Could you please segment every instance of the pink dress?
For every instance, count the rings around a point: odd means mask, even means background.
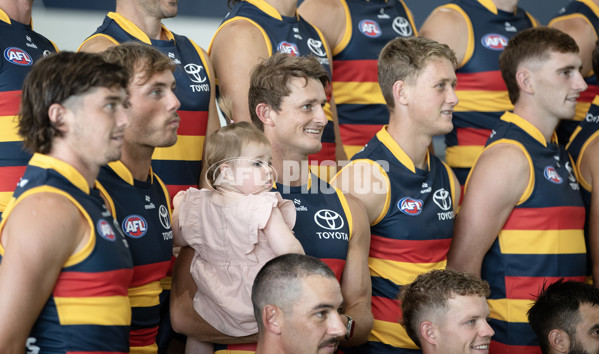
[[[274,208],[278,206],[286,223],[292,228],[295,224],[296,212],[293,203],[288,200],[283,200],[278,192],[266,192],[255,195],[247,195],[230,204],[224,205],[219,204],[219,198],[210,198],[214,190],[190,188],[186,191],[179,192],[175,198],[175,208],[179,208],[179,225],[183,239],[196,251],[190,268],[191,274],[198,288],[193,301],[194,307],[198,314],[220,332],[232,336],[245,336],[258,332],[251,301],[251,287],[257,273],[265,263],[276,256],[269,245],[263,230]]]

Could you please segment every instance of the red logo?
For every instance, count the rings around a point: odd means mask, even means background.
[[[133,238],[141,238],[146,234],[147,230],[147,224],[146,220],[142,217],[138,215],[131,215],[124,219],[122,224],[122,228],[125,233],[129,236]]]
[[[16,47],[8,47],[4,52],[4,58],[8,61],[14,64],[24,66],[30,66],[34,63],[31,57],[28,53],[21,49]]]
[[[359,24],[359,30],[365,35],[369,37],[375,38],[381,36],[382,32],[380,27],[378,23],[376,21],[365,19],[366,20],[362,20]]]
[[[297,57],[300,55],[299,50],[296,44],[283,41],[278,44],[278,51],[284,53],[285,53],[291,56]]]
[[[116,240],[116,236],[114,231],[110,223],[103,219],[100,219],[97,224],[97,230],[101,237],[109,241],[115,242],[114,241]]]
[[[555,184],[559,184],[563,183],[563,180],[554,167],[550,166],[547,166],[544,171],[544,175],[547,180]]]
[[[484,46],[489,49],[493,50],[500,51],[504,50],[508,43],[508,39],[505,36],[498,34],[491,33],[484,36],[481,41]]]
[[[402,213],[406,214],[407,215],[414,216],[418,215],[422,212],[423,202],[422,200],[410,198],[411,197],[403,197],[398,203],[398,207]]]

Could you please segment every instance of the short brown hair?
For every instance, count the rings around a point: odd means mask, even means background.
[[[449,60],[455,69],[457,66],[457,61],[454,51],[446,45],[424,37],[413,37],[405,38],[399,37],[386,44],[379,55],[378,64],[378,81],[385,101],[390,111],[394,111],[395,105],[393,94],[393,85],[398,81],[403,81],[410,85],[414,84],[420,73],[431,60],[435,58],[445,58]]]
[[[490,292],[488,283],[476,277],[472,274],[450,270],[434,270],[427,273],[419,275],[411,284],[404,285],[400,290],[399,299],[402,303],[402,309],[403,317],[402,324],[405,328],[408,335],[418,346],[421,346],[418,336],[419,331],[418,329],[423,320],[426,313],[442,311],[447,313],[447,301],[456,296],[461,296],[474,295],[484,297],[489,296]]]
[[[256,114],[256,107],[261,103],[265,103],[277,112],[279,112],[282,99],[290,94],[289,81],[293,78],[304,78],[307,85],[308,79],[314,79],[320,81],[325,88],[329,85],[330,81],[328,73],[315,57],[294,57],[284,53],[277,53],[256,66],[251,72],[250,85],[248,97],[249,108],[252,121],[260,130],[264,130],[262,122]]]
[[[117,87],[126,89],[129,78],[129,72],[122,65],[107,62],[99,54],[87,53],[76,53],[66,51],[48,56],[35,63],[23,84],[21,104],[18,120],[18,133],[23,139],[23,146],[30,151],[45,154],[51,151],[53,138],[62,135],[51,123],[48,113],[49,107],[55,103],[63,104],[70,97],[82,95],[95,88],[100,87],[110,88]]]
[[[102,54],[105,60],[109,62],[118,64],[128,69],[132,80],[134,79],[134,73],[138,70],[142,73],[142,77],[144,83],[156,74],[167,70],[174,72],[176,67],[172,60],[156,49],[148,45],[135,42],[127,42],[116,46],[112,46],[105,50]]]
[[[540,26],[527,29],[520,32],[510,39],[507,46],[500,56],[499,61],[502,76],[507,88],[510,100],[514,104],[518,101],[519,97],[520,91],[516,77],[519,67],[523,62],[530,60],[547,60],[552,51],[563,53],[579,53],[579,48],[574,39],[567,34],[557,29],[544,26]]]
[[[231,158],[239,157],[243,146],[249,144],[257,144],[270,146],[270,143],[266,136],[251,123],[242,121],[243,122],[234,123],[221,128],[210,135],[206,143],[204,161],[207,165],[206,176],[208,183],[212,186],[220,174],[220,170],[216,168],[218,163],[224,160]]]

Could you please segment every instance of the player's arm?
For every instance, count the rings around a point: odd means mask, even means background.
[[[368,221],[367,225],[373,224],[380,216],[387,207],[387,195],[390,188],[388,179],[383,171],[383,167],[376,163],[369,163],[358,160],[352,162],[346,166],[331,180],[331,184],[335,186],[345,193],[351,195],[359,200],[365,208]]]
[[[531,176],[530,166],[525,155],[519,147],[511,144],[499,144],[486,149],[477,161],[468,180],[463,201],[455,222],[454,234],[448,255],[447,268],[468,272],[480,276],[483,258],[497,237],[499,232],[515,206],[517,205],[529,184]]]
[[[276,255],[280,255],[290,253],[305,254],[300,242],[295,236],[285,221],[279,208],[273,208],[270,217],[263,230],[270,246]]]
[[[219,129],[221,125],[218,115],[216,104],[215,74],[214,69],[210,61],[207,53],[202,49],[202,53],[204,54],[206,68],[209,74],[210,80],[210,100],[209,107],[207,128],[205,136],[202,157],[202,161],[205,161],[204,156],[205,156],[206,142],[208,137],[214,132]],[[208,167],[205,163],[203,163],[200,175],[200,180],[198,184],[200,188],[208,187],[207,182],[205,178],[205,174]]]
[[[321,30],[331,49],[335,49],[342,39],[346,29],[346,18],[343,6],[339,0],[304,0],[297,10],[301,16],[316,27]],[[326,17],[322,15],[326,13]]]
[[[370,275],[368,263],[368,259],[370,244],[370,232],[369,225],[365,208],[358,199],[348,194],[346,198],[352,216],[353,224],[353,232],[349,243],[349,247],[346,262],[341,280],[341,289],[344,300],[344,313],[352,317],[356,324],[352,339],[342,344],[345,346],[353,346],[362,344],[367,341],[373,325],[373,316],[371,310],[371,296],[372,292]]]
[[[579,47],[579,56],[582,61],[582,69],[581,73],[584,78],[588,76],[592,69],[592,53],[595,47],[595,42],[597,39],[593,26],[581,16],[579,17],[571,17],[564,19],[550,22],[549,26],[560,30],[570,35],[576,42]]]
[[[599,287],[599,160],[596,158],[599,153],[599,139],[595,138],[586,149],[580,162],[580,173],[582,178],[592,187],[591,194],[591,203],[589,213],[587,216],[588,223],[589,253],[591,258],[592,268],[593,283],[595,287]],[[596,185],[593,181],[597,181]]]
[[[257,335],[253,335],[244,337],[232,337],[221,333],[204,320],[195,310],[193,306],[193,299],[197,291],[197,287],[191,275],[190,270],[191,263],[194,255],[194,250],[188,246],[181,249],[173,270],[173,277],[170,302],[170,312],[172,327],[177,332],[201,341],[225,344],[251,343],[257,341]]]
[[[92,37],[88,39],[78,48],[77,52],[85,52],[96,53],[101,52],[105,50],[110,47],[117,45],[117,44],[106,37],[102,35],[98,35]]]
[[[448,8],[437,8],[430,14],[421,27],[419,31],[419,36],[429,38],[441,43],[447,44],[455,52],[458,64],[461,65],[467,51],[468,43],[469,29],[465,19],[458,11]]]
[[[0,347],[3,353],[22,353],[28,336],[34,323],[39,315],[53,288],[64,264],[71,255],[81,249],[89,241],[90,228],[75,205],[65,197],[54,193],[39,193],[27,197],[16,205],[6,223],[1,235],[2,245],[5,251],[0,266],[0,287],[2,291],[0,298]]]
[[[461,189],[459,181],[457,177],[453,171],[449,170],[449,178],[454,180],[455,191],[453,203],[453,209],[454,213],[458,213],[461,197]]]
[[[221,96],[228,96],[233,101],[232,118],[235,122],[246,121],[251,122],[248,104],[248,95],[251,70],[263,60],[270,56],[265,38],[259,28],[245,20],[237,20],[227,24],[215,34],[210,51],[210,58],[215,71]]]

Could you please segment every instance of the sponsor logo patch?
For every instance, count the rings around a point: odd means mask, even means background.
[[[562,178],[557,172],[553,166],[546,166],[544,170],[544,177],[550,182],[555,184],[559,184],[563,183],[563,179]]]
[[[413,33],[412,28],[408,20],[403,17],[399,16],[393,20],[392,27],[395,32],[404,37],[408,37],[412,35]]]
[[[397,205],[400,211],[405,214],[410,216],[414,216],[418,215],[422,212],[423,202],[422,200],[416,199],[409,197],[404,197],[399,201]]]
[[[11,63],[22,66],[30,66],[34,63],[31,57],[26,51],[16,47],[10,47],[4,50],[4,58]]]
[[[507,45],[508,43],[508,39],[504,36],[499,34],[491,33],[484,36],[481,41],[484,47],[488,49],[499,51],[503,51]]]
[[[122,224],[122,228],[126,235],[132,238],[137,239],[141,238],[146,234],[147,230],[147,224],[146,220],[142,217],[138,215],[131,215],[124,219]]]
[[[297,57],[300,55],[299,50],[296,44],[287,42],[285,41],[281,41],[277,46],[279,52],[285,53],[295,57]]]
[[[332,210],[326,209],[321,209],[314,215],[314,219],[317,225],[324,229],[331,230],[338,230],[344,226],[344,221],[342,216],[338,213]]]
[[[376,21],[366,19],[359,22],[359,30],[365,35],[369,37],[375,38],[381,36],[382,32],[379,25]]]

